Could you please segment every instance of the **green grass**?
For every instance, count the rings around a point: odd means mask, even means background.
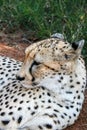
[[[77,41],[83,39],[85,39],[85,45],[83,51],[84,56],[87,62],[87,4],[86,0],[44,0],[0,0],[0,30],[4,30],[8,32],[13,32],[21,28],[21,29],[30,31],[34,31],[37,36],[39,39],[43,39],[50,36],[52,34],[58,32],[62,33],[69,42]]]

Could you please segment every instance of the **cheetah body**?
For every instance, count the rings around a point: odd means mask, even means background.
[[[0,89],[4,87],[3,86],[7,85],[8,83],[16,79],[16,76],[15,76],[19,70],[20,68],[22,63],[13,59],[12,59],[8,57],[2,56],[0,56]]]
[[[83,59],[81,58],[80,53],[81,43],[77,50],[71,46],[68,42],[63,41],[59,39],[53,38],[51,38],[46,40],[36,43],[32,45],[26,49],[26,55],[25,60],[18,74],[16,75],[21,78],[22,77],[26,78],[22,81],[15,80],[15,76],[11,81],[12,82],[6,82],[3,86],[3,87],[0,91],[0,130],[10,130],[8,129],[15,130],[61,130],[74,123],[75,121],[78,117],[81,110],[84,98],[84,93],[86,81],[86,72]],[[18,64],[17,62],[18,68],[20,68]],[[21,67],[21,63],[19,63],[20,65]],[[15,74],[17,73],[16,71]]]

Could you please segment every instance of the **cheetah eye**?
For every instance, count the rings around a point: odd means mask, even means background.
[[[35,61],[32,63],[32,66],[36,65],[40,65],[42,63]]]
[[[33,64],[32,62],[30,69],[29,67],[29,72],[32,73],[32,70],[33,66],[37,66],[41,64],[40,62],[34,61],[33,60]]]

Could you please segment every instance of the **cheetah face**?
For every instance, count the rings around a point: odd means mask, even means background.
[[[80,55],[82,48],[84,44],[84,40],[82,40],[78,42],[70,44],[67,42],[57,38],[51,38],[49,39],[48,39],[35,43],[27,48],[25,52],[25,59],[23,64],[22,67],[17,75],[18,79],[20,80],[24,80],[30,84],[34,81],[40,81],[44,78],[47,78],[51,73],[51,76],[54,72],[58,74],[58,73],[62,72],[68,74],[73,71],[74,71],[74,67],[77,60]]]

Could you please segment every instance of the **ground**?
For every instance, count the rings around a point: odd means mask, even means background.
[[[23,61],[24,57],[24,52],[25,48],[31,44],[33,44],[33,42],[37,40],[35,37],[31,37],[30,35],[22,34],[24,33],[20,31],[20,33],[18,33],[16,32],[13,36],[12,34],[8,34],[0,33],[0,55],[3,55],[8,56],[20,61]],[[77,120],[75,124],[67,128],[66,130],[87,130],[87,90],[86,88],[85,96],[85,100],[83,106],[83,108],[80,115],[78,120]]]

